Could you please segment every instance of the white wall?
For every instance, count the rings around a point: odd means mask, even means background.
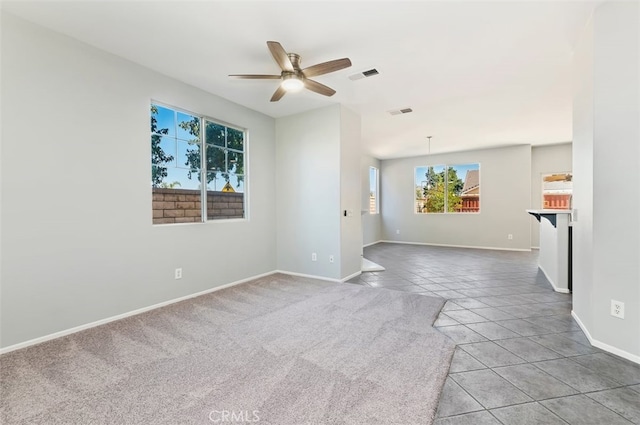
[[[361,194],[360,164],[361,160],[361,124],[359,115],[345,107],[341,105],[340,112],[341,136],[340,141],[340,165],[341,229],[340,233],[341,247],[340,266],[341,264],[340,278],[343,279],[361,273],[361,258],[363,241],[362,220],[360,212]],[[343,215],[347,210],[347,217]]]
[[[572,203],[575,214],[573,226],[573,312],[577,314],[586,330],[593,329],[593,317],[591,311],[591,307],[594,302],[593,293],[594,286],[592,273],[593,253],[593,116],[593,22],[585,28],[585,33],[574,51],[573,65],[574,85],[573,114],[573,142],[572,146],[573,166],[573,194]]]
[[[360,212],[360,161],[361,149],[359,116],[352,111],[340,105],[334,105],[282,118],[276,119],[277,159],[277,262],[278,270],[286,272],[339,280],[360,272],[361,264],[362,234]],[[312,261],[312,253],[317,253],[317,261]],[[350,211],[352,215],[344,216],[344,210]],[[331,255],[334,259],[333,264],[328,260]]]
[[[593,309],[595,320],[594,337],[613,346],[636,355],[640,363],[640,261],[640,189],[634,183],[639,182],[640,158],[640,41],[639,24],[640,8],[637,2],[629,3],[612,2],[605,3],[596,10],[594,25],[594,153],[593,188],[594,192],[593,219],[595,301]],[[611,299],[626,302],[626,318],[622,321],[609,315]]]
[[[366,212],[362,215],[363,241],[364,245],[369,245],[382,240],[381,227],[381,214],[369,214],[369,173],[370,167],[374,167],[378,169],[379,176],[379,180],[381,179],[380,166],[380,161],[376,158],[366,155],[362,155],[361,162],[361,210]],[[380,192],[378,193],[379,203],[382,196]]]
[[[532,173],[531,177],[532,181],[531,204],[530,208],[535,209],[539,209],[543,207],[542,202],[542,175],[560,172],[572,172],[572,147],[571,143],[563,143],[563,144],[532,147],[531,169]],[[540,229],[540,223],[533,217],[531,217],[531,247],[539,247]]]
[[[576,62],[578,74],[581,70],[586,75],[574,99],[574,107],[578,113],[574,121],[578,137],[574,138],[574,162],[576,173],[576,184],[580,190],[574,195],[587,194],[578,204],[578,228],[573,231],[581,233],[574,259],[574,270],[579,271],[577,278],[589,273],[592,279],[574,281],[574,312],[596,345],[640,363],[640,216],[640,192],[636,183],[640,181],[640,61],[639,4],[630,2],[605,2],[597,8]],[[612,299],[625,302],[625,320],[610,316],[610,303]],[[591,188],[593,193],[592,202],[588,195]],[[592,160],[592,169],[587,168]]]
[[[1,70],[2,98],[2,198],[1,343],[4,347],[274,270],[276,265],[275,244],[275,123],[272,119],[69,38],[2,13],[2,59]],[[249,220],[188,225],[151,226],[149,107],[151,99],[203,114],[249,129]],[[173,280],[175,267],[183,267],[183,280]]]
[[[277,266],[279,270],[334,279],[340,279],[340,244],[341,218],[340,168],[341,108],[336,105],[277,119],[276,123],[277,153],[276,163],[277,205]],[[311,261],[311,256],[314,251],[317,255],[317,261]],[[334,255],[334,263],[329,262],[329,255]]]
[[[531,149],[529,145],[461,152],[381,161],[382,223],[382,236],[384,240],[458,246],[526,250],[530,250],[530,216],[524,211],[530,207],[531,187]],[[414,214],[414,167],[427,165],[475,163],[480,162],[481,196],[481,212],[477,214]],[[508,240],[507,235],[512,234],[514,239]]]

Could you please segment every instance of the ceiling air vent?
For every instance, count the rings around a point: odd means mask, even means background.
[[[375,68],[362,72],[362,73],[365,77],[369,77],[374,76],[379,74],[379,73]]]
[[[349,76],[348,78],[355,81],[356,80],[362,79],[367,77],[371,77],[379,74],[378,70],[374,68],[368,70],[360,72],[357,73]]]
[[[403,108],[403,109],[387,111],[392,115],[397,115],[409,113],[414,111],[410,108]]]

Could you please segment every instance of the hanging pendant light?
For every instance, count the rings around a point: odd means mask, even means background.
[[[427,136],[428,140],[428,155],[430,155],[430,151],[431,141],[432,136]],[[430,180],[428,178],[427,183],[427,190],[430,190],[431,188]]]

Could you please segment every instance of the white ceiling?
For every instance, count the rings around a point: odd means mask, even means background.
[[[364,151],[382,159],[427,154],[426,136],[432,135],[431,154],[522,143],[537,145],[571,141],[572,137],[571,55],[596,3],[576,1],[494,1],[321,1],[254,1],[173,1],[103,2],[86,0],[82,2],[2,2],[3,10],[63,33],[270,116],[280,117],[340,102],[361,114]],[[350,57],[353,67],[314,78],[338,91],[330,99],[308,91],[286,95],[280,102],[269,103],[278,81],[231,80],[227,75],[243,73],[276,74],[280,71],[267,49],[266,40],[279,41],[287,51],[301,54],[303,67],[332,59]],[[352,82],[347,76],[375,67],[381,75]],[[411,106],[414,113],[392,116],[387,111]]]

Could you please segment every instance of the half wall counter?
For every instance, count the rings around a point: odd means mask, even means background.
[[[559,210],[549,209],[529,210],[525,210],[540,222],[540,246],[538,262],[538,267],[545,275],[553,287],[556,292],[567,293],[571,292],[571,218],[572,210],[565,209]]]

